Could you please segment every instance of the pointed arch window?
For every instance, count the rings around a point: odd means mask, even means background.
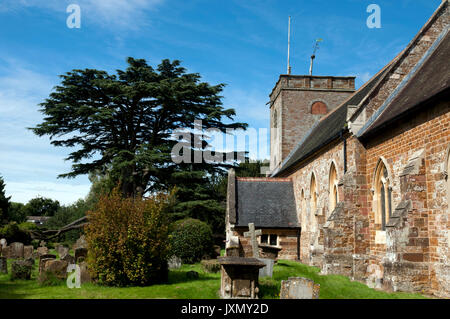
[[[375,184],[374,195],[376,204],[376,223],[381,224],[381,230],[385,230],[390,217],[392,213],[392,189],[390,184],[388,171],[383,161],[380,160],[376,171],[375,178]]]
[[[330,213],[335,209],[337,204],[339,200],[338,195],[338,184],[337,171],[334,163],[332,163],[331,166],[330,170],[329,183],[329,213]]]

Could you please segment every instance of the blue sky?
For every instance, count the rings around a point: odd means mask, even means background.
[[[286,72],[288,15],[292,16],[291,60],[292,74],[307,74],[312,47],[316,38],[324,38],[317,56],[314,75],[357,75],[357,88],[366,81],[403,49],[438,7],[442,0],[343,0],[339,1],[303,0],[288,1],[272,0],[255,1],[247,0],[77,0],[0,0],[0,174],[5,179],[7,194],[12,196],[12,201],[25,202],[38,195],[56,199],[65,205],[87,195],[90,185],[86,175],[73,179],[57,179],[58,174],[70,171],[70,162],[63,161],[69,150],[52,147],[48,139],[35,136],[25,128],[34,126],[42,121],[38,103],[42,102],[59,82],[59,75],[76,68],[96,68],[113,72],[126,67],[125,61],[128,56],[145,59],[154,66],[165,58],[181,60],[188,71],[201,73],[203,80],[212,84],[227,83],[223,94],[225,106],[235,108],[237,112],[236,120],[247,122],[253,128],[267,128],[269,124],[268,96],[280,74]],[[365,9],[373,2],[381,7],[381,29],[369,29],[365,23],[369,14]],[[81,29],[69,29],[66,25],[68,4],[78,4],[81,9]]]

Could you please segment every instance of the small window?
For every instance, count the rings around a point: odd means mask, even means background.
[[[263,235],[261,235],[260,242],[262,244],[268,244],[268,239],[269,235],[265,234]]]
[[[278,239],[277,235],[275,235],[271,234],[270,237],[270,245],[273,246],[277,246],[278,242]]]
[[[277,246],[278,244],[278,236],[274,234],[262,234],[260,238],[260,244],[266,245]]]

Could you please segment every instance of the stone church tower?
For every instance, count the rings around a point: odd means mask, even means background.
[[[341,104],[355,92],[355,77],[312,76],[304,75],[281,75],[270,95],[271,143],[271,150],[270,171],[272,172],[279,167],[289,154],[308,132],[321,118]]]

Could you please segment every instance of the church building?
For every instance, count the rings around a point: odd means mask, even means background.
[[[270,95],[271,155],[269,176],[260,178],[238,178],[231,170],[229,175],[226,222],[227,240],[234,236],[238,237],[242,256],[250,256],[252,251],[248,239],[244,235],[250,222],[263,232],[259,239],[261,244],[279,247],[279,259],[297,260],[305,264],[319,267],[322,274],[340,274],[365,283],[371,287],[393,291],[422,292],[440,297],[450,298],[450,217],[449,213],[450,193],[450,89],[450,12],[448,0],[444,1],[405,49],[360,88],[355,90],[355,77],[281,75]]]

